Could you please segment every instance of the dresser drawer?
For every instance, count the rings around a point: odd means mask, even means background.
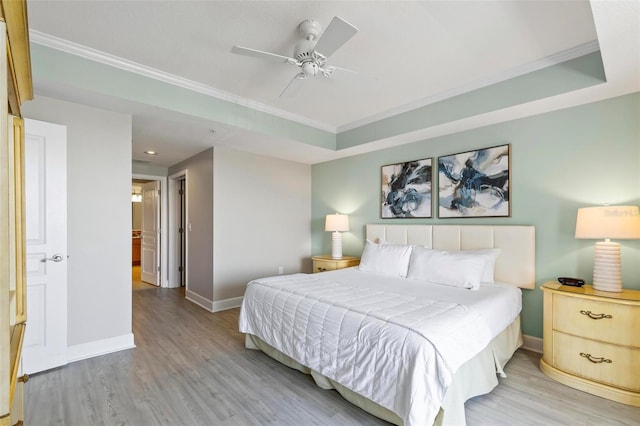
[[[326,271],[339,269],[338,266],[337,262],[333,261],[319,260],[314,260],[313,263],[313,271],[316,272],[322,272]]]
[[[313,264],[313,273],[335,270],[359,265],[360,259],[356,257],[345,256],[340,259],[334,259],[329,256],[324,255],[324,256],[312,256]]]
[[[636,332],[640,329],[640,307],[622,304],[617,304],[577,297],[555,294],[553,306],[553,329],[562,332],[595,340],[640,348],[640,333]]]
[[[553,363],[555,367],[568,373],[590,380],[619,388],[637,392],[640,391],[640,371],[637,367],[640,363],[640,349],[632,349],[582,338],[554,331],[553,336]]]

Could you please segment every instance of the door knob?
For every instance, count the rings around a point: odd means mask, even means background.
[[[46,261],[61,262],[63,259],[63,255],[59,254],[54,254],[51,258],[47,258],[43,259],[43,262]]]

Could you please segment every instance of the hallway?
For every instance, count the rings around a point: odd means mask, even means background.
[[[134,291],[138,290],[151,289],[158,288],[155,286],[141,281],[141,265],[132,265],[132,288]]]

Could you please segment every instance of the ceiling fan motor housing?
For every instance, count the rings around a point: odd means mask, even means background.
[[[313,60],[313,53],[316,42],[314,40],[304,39],[297,43],[294,47],[293,56],[294,59],[301,63],[309,60]]]
[[[299,23],[299,32],[305,37],[294,46],[293,56],[299,63],[316,62],[317,58],[313,54],[318,37],[322,31],[322,27],[316,20],[309,19]],[[315,67],[310,64],[305,68],[303,65],[303,71],[305,75],[316,75],[319,64],[317,63]]]

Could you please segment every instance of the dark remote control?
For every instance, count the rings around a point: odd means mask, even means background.
[[[584,280],[576,278],[566,277],[560,277],[556,280],[562,284],[564,285],[580,287],[585,284]]]

